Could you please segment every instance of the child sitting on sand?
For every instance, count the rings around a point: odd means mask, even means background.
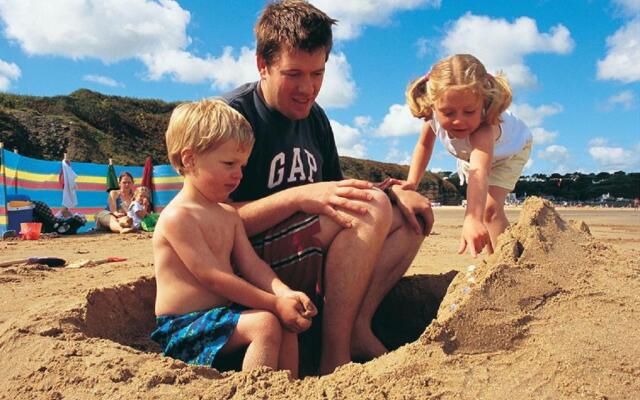
[[[135,189],[132,202],[130,204],[127,212],[127,216],[130,220],[128,227],[133,230],[141,230],[141,220],[150,213],[150,190],[145,186],[140,186]],[[124,230],[120,233],[125,233]],[[127,226],[120,225],[124,227]]]
[[[436,63],[426,75],[412,82],[407,90],[406,97],[412,113],[416,117],[424,119],[423,129],[414,151],[405,189],[416,189],[432,154],[435,138],[438,137],[448,151],[457,158],[458,172],[463,184],[466,177],[468,183],[467,204],[458,253],[463,253],[467,247],[474,258],[486,245],[490,254],[496,244],[497,238],[509,225],[504,209],[505,198],[513,189],[529,157],[532,140],[531,132],[521,120],[506,110],[510,105],[512,97],[511,88],[504,77],[489,74],[481,62],[472,55],[458,54],[443,59]]]
[[[246,347],[242,371],[262,366],[291,371],[293,378],[298,376],[298,347],[297,334],[309,328],[317,309],[304,293],[293,291],[277,278],[273,270],[256,255],[246,235],[242,221],[234,208],[223,203],[239,183],[254,142],[251,126],[240,114],[218,99],[181,104],[173,112],[165,135],[170,163],[185,178],[182,189],[163,211],[156,226],[153,238],[154,263],[157,291],[155,308],[157,327],[150,337],[161,345],[165,355],[183,360],[188,363],[214,366],[218,356]]]

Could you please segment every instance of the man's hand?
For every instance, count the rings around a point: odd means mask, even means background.
[[[402,213],[405,218],[416,234],[429,235],[432,229],[434,222],[434,217],[430,202],[427,198],[412,190],[407,190],[398,185],[391,186],[391,192],[396,205]],[[422,222],[424,226],[420,226]],[[422,220],[421,222],[418,219]]]
[[[468,247],[470,253],[475,259],[478,254],[480,254],[485,246],[486,246],[490,255],[493,251],[489,233],[485,225],[480,221],[474,218],[468,217],[464,221],[460,242],[460,246],[458,250],[458,254],[463,254]]]
[[[308,329],[311,325],[311,318],[317,314],[317,310],[315,306],[311,301],[304,293],[295,291],[290,291],[285,294],[277,297],[275,313],[285,327],[289,330],[296,333],[300,333]]]
[[[354,200],[368,201],[372,199],[372,195],[367,190],[373,188],[373,184],[366,181],[354,179],[348,179],[340,181],[316,183],[300,186],[299,190],[301,198],[301,210],[306,213],[311,214],[322,214],[327,216],[343,227],[350,228],[352,223],[351,217],[337,211],[336,208],[361,214],[366,214],[367,209]]]

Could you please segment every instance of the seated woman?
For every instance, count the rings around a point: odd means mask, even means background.
[[[119,233],[127,233],[131,231],[131,219],[127,217],[127,212],[134,196],[134,180],[131,174],[125,171],[120,174],[118,181],[120,189],[109,191],[108,204],[105,210],[99,212],[95,215],[96,227],[97,230],[109,231]]]

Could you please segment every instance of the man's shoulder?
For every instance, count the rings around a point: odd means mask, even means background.
[[[233,107],[240,105],[248,101],[251,101],[258,82],[250,82],[242,85],[232,90],[221,95],[220,97],[228,104]]]

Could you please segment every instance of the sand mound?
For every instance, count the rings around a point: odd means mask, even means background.
[[[456,274],[405,277],[385,300],[374,319],[374,330],[393,351],[369,363],[345,365],[329,376],[291,381],[286,373],[262,369],[250,373],[220,372],[209,368],[188,366],[181,362],[162,357],[147,336],[153,325],[154,282],[150,265],[134,265],[118,270],[100,267],[83,270],[55,270],[23,266],[4,270],[0,275],[0,297],[7,305],[7,312],[0,319],[0,348],[5,356],[0,362],[0,383],[3,388],[2,398],[227,398],[323,398],[330,399],[353,398],[632,398],[640,395],[640,337],[636,334],[640,319],[640,262],[635,258],[625,258],[609,246],[594,240],[585,223],[564,221],[548,202],[534,198],[528,200],[517,222],[500,239],[496,254]],[[315,350],[307,341],[304,360],[312,370]],[[15,305],[9,299],[20,299]]]

